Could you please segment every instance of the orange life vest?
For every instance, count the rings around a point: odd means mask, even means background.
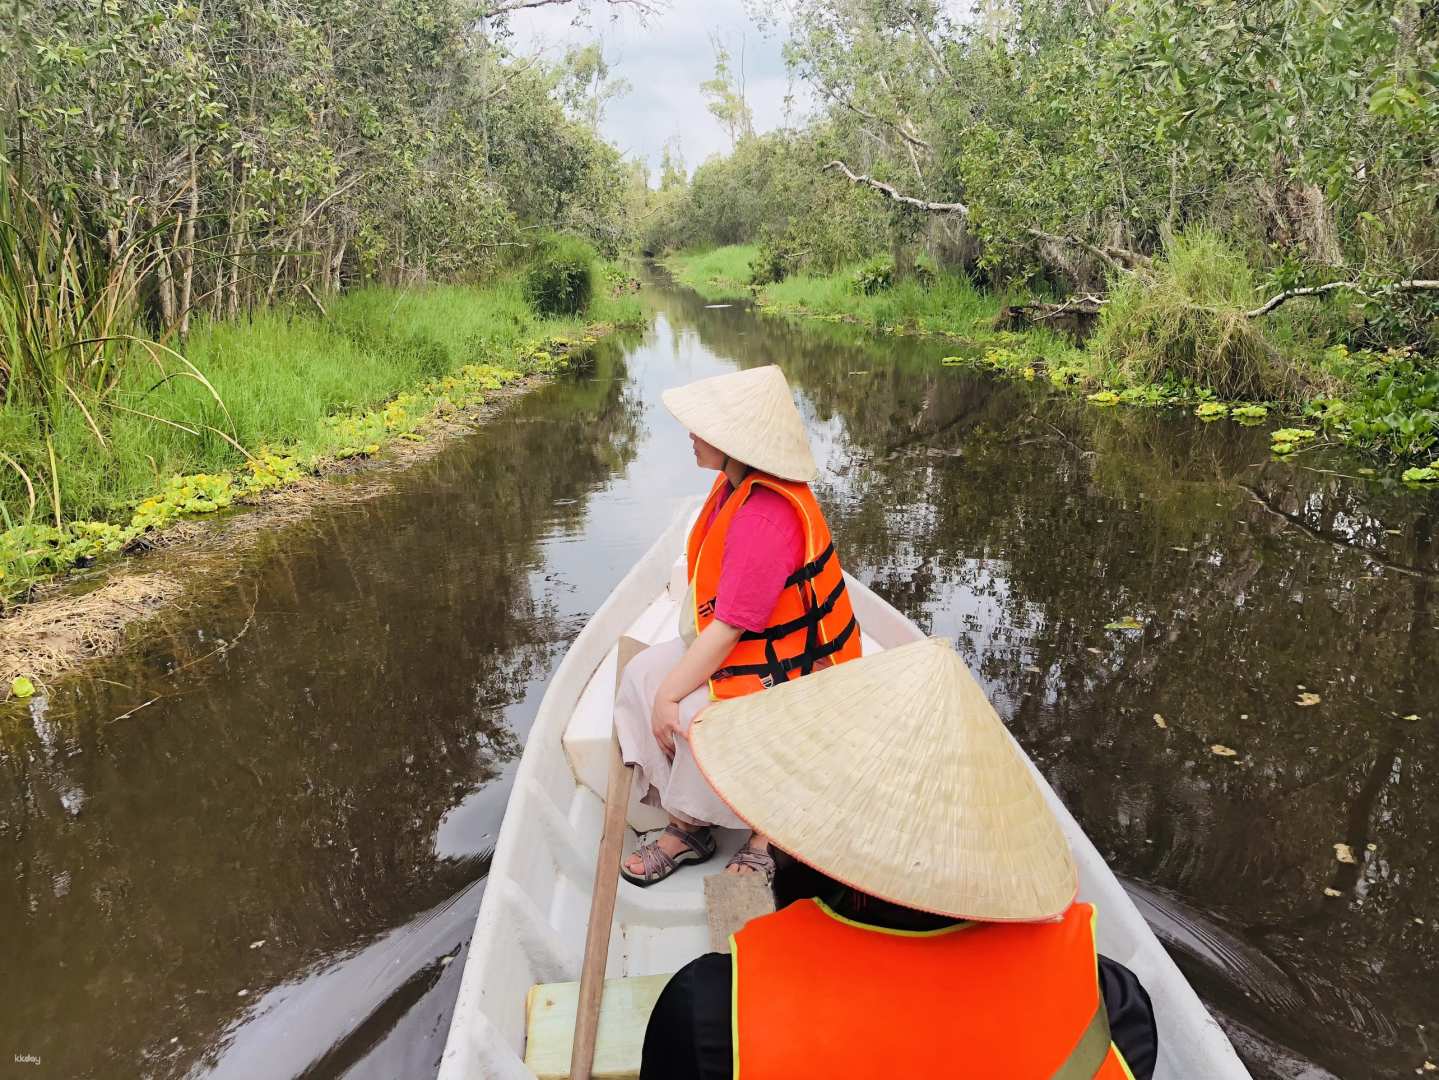
[[[752,921],[732,937],[735,1080],[895,1080],[913,1077],[997,1080],[1133,1080],[1128,1067],[1112,1043],[1099,986],[1092,906],[1075,902],[1059,921],[1048,923],[967,923],[927,932],[885,930],[845,920],[819,902],[806,900]]]
[[[726,537],[735,513],[758,485],[783,495],[796,510],[804,533],[804,562],[787,580],[763,632],[745,631],[727,658],[710,679],[711,697],[717,700],[743,696],[831,664],[860,657],[861,640],[827,523],[808,485],[754,471],[735,488],[711,522],[710,518],[730,482],[721,472],[688,537],[687,560],[696,631],[702,632],[713,620]]]

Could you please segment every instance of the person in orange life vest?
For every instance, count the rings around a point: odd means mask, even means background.
[[[658,999],[645,1035],[640,1080],[807,1080],[960,1077],[973,1080],[1151,1080],[1159,1044],[1149,997],[1130,971],[1096,954],[1094,907],[1076,900],[1078,874],[1062,830],[1025,762],[969,671],[946,640],[928,638],[802,678],[757,697],[720,702],[695,718],[688,739],[699,768],[734,811],[797,863],[775,879],[780,892],[793,868],[811,884],[773,914],[751,920],[731,938],[731,956],[704,955],[676,973]]]
[[[685,863],[706,861],[717,848],[712,827],[749,830],[699,775],[683,736],[697,712],[712,702],[747,695],[860,655],[860,636],[826,521],[808,485],[818,473],[802,423],[783,373],[772,364],[707,379],[664,392],[664,404],[690,432],[697,465],[719,472],[692,528],[687,545],[688,596],[681,605],[678,637],[649,647],[626,666],[614,703],[615,724],[624,760],[635,767],[635,782],[645,803],[665,809],[670,823],[660,836],[623,859],[621,873],[641,887],[663,880]],[[730,862],[729,871],[772,875],[774,865],[763,834],[753,834]]]

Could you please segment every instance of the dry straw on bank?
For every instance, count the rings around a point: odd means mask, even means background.
[[[0,622],[0,677],[6,684],[17,675],[44,680],[72,667],[79,657],[109,654],[120,644],[126,627],[135,620],[152,614],[181,593],[181,583],[167,574],[156,572],[143,575],[122,575],[83,595],[59,597],[25,607]]]

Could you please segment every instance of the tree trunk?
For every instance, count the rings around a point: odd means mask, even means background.
[[[183,239],[179,250],[181,266],[179,338],[183,342],[187,338],[189,330],[193,292],[196,221],[199,207],[198,174],[195,149],[192,145],[189,154],[189,196],[184,216]]]
[[[157,277],[157,293],[159,300],[161,318],[165,331],[174,325],[176,306],[173,275],[169,255],[160,236],[156,235],[153,242],[156,254],[155,269]]]
[[[331,279],[333,292],[338,294],[341,289],[341,278],[343,263],[348,244],[348,237],[341,233],[340,242],[332,260],[332,266]]]

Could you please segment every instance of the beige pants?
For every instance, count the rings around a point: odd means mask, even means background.
[[[654,736],[651,725],[653,700],[664,679],[685,654],[685,644],[677,638],[651,646],[636,656],[624,670],[614,708],[614,719],[625,763],[636,766],[635,783],[644,802],[688,823],[739,829],[749,829],[717,795],[696,766],[687,739],[677,738],[674,760],[669,759]],[[685,697],[679,704],[679,722],[684,732],[701,709],[711,702],[707,683]]]

